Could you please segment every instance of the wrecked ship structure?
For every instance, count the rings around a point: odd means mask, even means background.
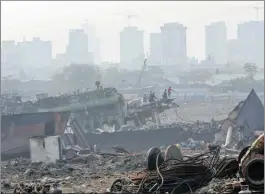
[[[105,88],[100,91],[94,90],[81,93],[78,92],[70,95],[63,95],[56,99],[53,98],[55,97],[45,98],[37,102],[39,108],[38,110],[42,112],[51,111],[71,111],[70,119],[69,123],[76,122],[89,133],[98,128],[102,128],[105,123],[111,126],[115,126],[117,129],[123,124],[124,116],[124,103],[123,96],[114,88]]]
[[[21,102],[21,96],[19,102],[12,100],[12,108],[10,108],[10,104],[4,103],[2,109],[4,114],[12,114],[44,112],[71,112],[70,120],[74,120],[88,132],[91,132],[98,128],[102,129],[103,125],[108,124],[106,125],[114,127],[116,131],[120,129],[120,127],[129,121],[133,121],[134,125],[138,126],[146,123],[146,119],[151,119],[155,122],[157,122],[154,114],[162,112],[167,109],[171,108],[171,106],[173,99],[163,100],[159,100],[155,102],[143,104],[141,103],[136,106],[130,106],[125,100],[122,94],[121,94],[114,88],[104,88],[101,90],[95,90],[83,92],[82,93],[78,91],[72,94],[66,94],[58,96],[52,96],[50,97],[46,94],[42,94],[36,95],[36,102],[29,101],[27,102]]]
[[[125,124],[131,120],[135,126],[145,124],[146,120],[151,118],[156,123],[155,113],[159,113],[170,107],[171,100],[164,101],[160,100],[154,103],[148,103],[143,105],[131,107],[126,103],[122,95],[114,88],[105,88],[101,90],[86,91],[82,93],[78,92],[70,95],[62,95],[49,98],[47,94],[41,94],[36,96],[37,100],[34,102],[30,101],[26,102],[22,102],[21,98],[15,97],[9,98],[9,101],[3,98],[2,99],[3,105],[2,110],[9,110],[7,111],[3,111],[1,127],[2,125],[2,139],[1,148],[2,156],[6,155],[7,156],[18,154],[29,154],[28,141],[31,136],[48,135],[64,135],[65,129],[69,128],[77,135],[84,146],[89,147],[85,137],[86,133],[90,134],[96,129],[102,129],[104,125],[112,126],[117,131]],[[10,108],[10,103],[12,104],[12,108]]]
[[[164,100],[159,100],[152,103],[140,104],[136,106],[131,106],[125,102],[123,95],[118,92],[115,88],[105,88],[99,91],[95,90],[87,92],[81,93],[76,93],[72,95],[61,96],[59,100],[53,97],[47,98],[42,99],[36,102],[39,112],[44,112],[49,111],[53,112],[58,111],[71,111],[70,122],[76,122],[88,133],[93,131],[96,129],[102,129],[104,125],[114,127],[116,131],[120,129],[122,125],[127,124],[128,121],[132,121],[135,126],[137,126],[145,124],[147,119],[151,118],[153,122],[158,122],[154,114],[162,112],[165,110],[171,108],[172,99]]]
[[[260,99],[257,95],[253,88],[245,100],[238,103],[234,109],[229,113],[227,118],[221,123],[220,130],[215,135],[215,141],[223,144],[223,143],[227,146],[231,146],[235,142],[236,136],[240,131],[243,135],[244,142],[248,142],[252,139],[255,139],[259,131],[264,131],[264,107]]]

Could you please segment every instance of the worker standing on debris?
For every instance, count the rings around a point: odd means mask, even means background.
[[[148,101],[147,97],[147,96],[148,95],[144,94],[143,101],[143,103],[147,103],[147,99]]]
[[[172,91],[171,86],[169,86],[168,91],[168,98],[172,97],[171,96],[171,93],[173,90]]]
[[[165,88],[164,94],[163,92],[162,98],[165,100],[167,100],[168,96],[167,95],[167,90]]]
[[[154,91],[152,94],[153,101],[155,101],[155,99],[158,99],[155,95]]]
[[[150,91],[149,100],[149,102],[154,102],[155,98],[156,99],[158,98],[156,97],[154,92]]]
[[[152,102],[152,91],[150,91],[149,96],[149,102]]]

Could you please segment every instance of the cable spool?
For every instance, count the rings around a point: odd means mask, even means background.
[[[161,153],[161,150],[158,148],[153,147],[152,149],[151,147],[147,153],[147,168],[150,172],[151,171],[156,169],[156,160],[159,153],[158,163],[158,167],[159,166],[164,162],[164,158],[163,157],[160,153]]]
[[[175,145],[172,145],[168,146],[165,152],[165,161],[169,160],[173,160],[169,162],[172,164],[175,164],[181,162],[179,161],[183,161],[183,157],[180,149]]]

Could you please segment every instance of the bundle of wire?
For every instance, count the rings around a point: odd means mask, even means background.
[[[157,165],[155,170],[147,172],[145,176],[141,180],[140,184],[137,184],[131,180],[132,181],[127,181],[127,184],[119,187],[121,191],[125,191],[128,193],[146,194],[165,193],[177,194],[190,192],[191,193],[197,189],[210,182],[215,175],[216,171],[214,170],[216,165],[218,164],[219,156],[218,158],[220,149],[216,150],[191,157],[185,156],[183,160],[166,160],[163,164],[159,166]],[[156,164],[158,164],[159,153],[156,158]]]

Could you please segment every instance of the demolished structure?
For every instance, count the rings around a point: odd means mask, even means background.
[[[155,120],[156,124],[151,128],[135,127],[126,131],[93,133],[92,129],[86,130],[82,121],[88,119],[95,108],[102,121],[110,116],[108,111],[104,116],[104,106],[99,105],[101,100],[94,100],[94,106],[81,106],[79,102],[70,104],[74,111],[67,111],[65,104],[52,112],[28,113],[2,116],[2,146],[2,153],[15,154],[19,156],[18,152],[26,152],[29,141],[30,145],[31,159],[26,162],[21,159],[12,160],[2,164],[2,169],[4,180],[1,187],[8,191],[12,190],[16,193],[47,193],[62,192],[61,188],[70,187],[75,188],[80,186],[82,190],[72,190],[71,192],[78,192],[92,193],[91,188],[96,192],[105,193],[107,188],[110,193],[148,193],[171,193],[175,194],[188,193],[237,193],[241,191],[247,193],[263,193],[264,186],[264,132],[257,138],[247,136],[263,129],[263,118],[258,116],[253,122],[252,118],[258,114],[265,115],[254,90],[252,90],[246,100],[238,104],[225,120],[218,122],[205,122],[161,124]],[[120,111],[125,114],[119,115],[125,122],[133,121],[137,125],[142,126],[145,122],[138,117],[149,118],[156,117],[155,113],[159,113],[174,106],[172,100],[159,100],[155,103],[139,104]],[[242,135],[249,137],[245,143],[236,148],[240,154],[223,155],[222,150],[232,146],[239,141],[233,137],[240,137],[242,142]],[[49,142],[53,142],[55,148],[45,145]],[[9,149],[7,144],[11,143],[15,145]],[[220,122],[221,124],[219,130],[217,127]],[[9,178],[12,171],[14,176]],[[70,193],[64,189],[63,193]],[[122,102],[125,108],[127,103]],[[213,145],[214,134],[216,139]],[[11,182],[21,183],[15,185]],[[147,153],[143,150],[150,149]],[[214,188],[215,183],[219,186]],[[100,185],[95,189],[96,184]]]
[[[231,141],[232,137],[237,136],[239,129],[243,127],[243,135],[249,139],[254,138],[255,131],[263,129],[263,117],[264,113],[262,104],[254,90],[251,91],[246,100],[239,103],[236,107],[221,124],[219,131],[217,133],[217,125],[219,124],[214,121],[210,123],[203,123],[199,122],[186,124],[182,123],[173,123],[169,125],[161,124],[159,114],[168,109],[178,107],[171,99],[163,99],[148,103],[133,104],[127,103],[121,94],[114,88],[105,88],[100,91],[95,90],[82,93],[77,93],[70,95],[64,95],[57,97],[47,97],[47,95],[38,95],[38,100],[31,104],[38,112],[2,116],[2,156],[10,154],[20,153],[22,155],[28,152],[28,141],[30,136],[49,135],[61,135],[63,140],[64,147],[76,145],[83,149],[89,148],[93,145],[97,145],[100,147],[110,147],[118,145],[122,145],[129,149],[138,151],[147,149],[152,146],[168,145],[173,143],[186,141],[190,138],[210,144],[215,135],[215,143],[232,145]],[[113,126],[116,132],[110,134],[104,130],[104,125]],[[153,127],[143,128],[147,121],[151,121],[157,124]],[[240,145],[239,151],[245,145]],[[97,128],[98,134],[94,133]],[[125,125],[132,122],[132,125]]]
[[[236,107],[229,113],[227,119],[224,120],[221,125],[218,133],[215,134],[215,142],[218,143],[225,144],[225,146],[231,146],[235,144],[237,133],[242,133],[242,140],[247,143],[252,140],[256,138],[255,131],[264,131],[264,107],[261,101],[254,90],[253,88],[245,100],[238,103]]]
[[[10,98],[2,98],[3,105],[2,109],[3,111],[1,127],[2,125],[2,148],[1,146],[2,157],[9,155],[18,154],[23,155],[29,152],[28,145],[29,137],[43,135],[63,135],[66,128],[70,128],[68,129],[77,136],[79,143],[83,148],[89,147],[88,141],[86,139],[86,134],[90,134],[96,129],[102,129],[105,124],[114,127],[115,131],[117,131],[128,122],[132,121],[134,126],[138,126],[146,123],[146,119],[150,118],[155,122],[157,121],[154,115],[170,108],[171,100],[160,100],[154,103],[149,103],[142,105],[132,107],[128,106],[123,97],[115,88],[105,88],[101,90],[87,91],[82,93],[78,92],[70,95],[63,95],[56,97],[47,97],[47,94],[43,94],[37,95],[37,100],[34,102],[27,102],[23,103],[17,95]]]
[[[44,135],[48,136],[59,135],[63,135],[69,116],[70,112],[47,112],[43,113],[29,113],[9,115],[2,115],[1,122],[1,157],[3,161],[5,158],[21,156],[29,156],[29,138],[33,136],[37,136]]]
[[[91,132],[98,128],[102,129],[103,125],[106,124],[110,126],[114,126],[116,131],[120,129],[121,126],[127,123],[127,121],[133,121],[134,125],[138,126],[145,123],[145,119],[151,118],[155,122],[154,114],[162,112],[167,109],[171,108],[170,104],[171,104],[173,100],[161,100],[151,103],[130,107],[125,101],[124,97],[114,88],[104,88],[100,91],[96,90],[83,92],[76,92],[73,94],[68,94],[52,97],[48,97],[47,94],[42,94],[36,95],[36,101],[22,102],[20,96],[14,96],[10,99],[2,98],[3,105],[2,109],[3,114],[20,114],[25,113],[48,112],[71,112],[71,119],[75,119],[87,132]]]

